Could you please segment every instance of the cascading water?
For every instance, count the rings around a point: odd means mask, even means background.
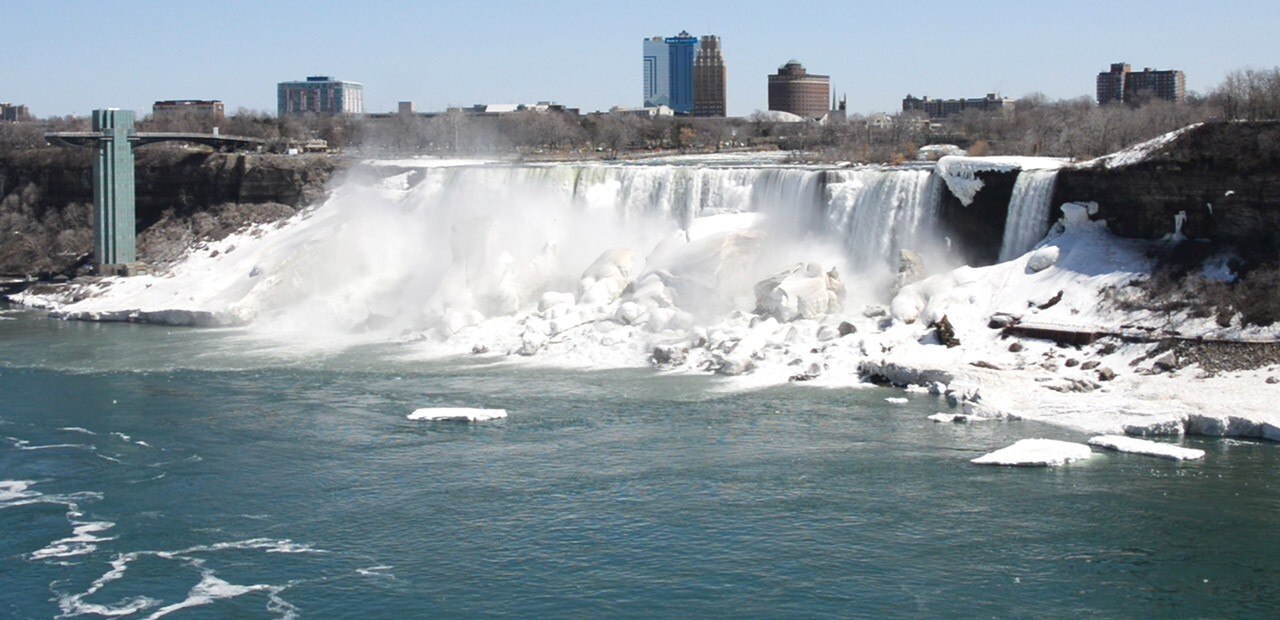
[[[88,318],[136,317],[139,310],[150,320],[206,324],[247,323],[277,341],[322,341],[321,333],[340,346],[355,341],[413,337],[451,347],[537,352],[566,338],[583,340],[581,350],[602,350],[624,343],[642,353],[655,342],[688,337],[695,325],[709,325],[773,303],[770,313],[781,318],[839,311],[840,299],[873,301],[902,247],[918,251],[929,244],[939,205],[940,183],[929,167],[841,169],[572,164],[568,165],[477,165],[408,169],[392,166],[337,189],[326,203],[284,225],[207,246],[173,267],[171,277],[122,280],[69,312]],[[774,277],[795,282],[765,301],[757,285]]]
[[[1058,169],[1024,169],[1018,174],[1008,208],[999,261],[1004,262],[1018,257],[1030,250],[1043,238],[1048,228],[1051,204],[1058,172]]]
[[[895,169],[868,168],[829,172],[827,209],[829,225],[841,236],[855,266],[864,269],[893,264],[898,249],[919,250],[930,243],[937,222],[941,188],[938,178],[931,168],[915,168]]]

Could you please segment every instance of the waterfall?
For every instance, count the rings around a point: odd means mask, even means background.
[[[829,226],[840,235],[850,255],[852,264],[865,268],[877,265],[893,265],[898,249],[912,249],[918,251],[929,242],[937,222],[941,191],[938,178],[930,168],[863,168],[829,172],[827,213]]]
[[[1043,238],[1048,228],[1051,204],[1058,172],[1057,169],[1024,169],[1018,175],[1008,207],[1002,244],[998,261],[1003,262],[1017,258],[1031,249]]]
[[[687,229],[695,218],[731,213],[757,212],[767,215],[774,226],[837,239],[846,250],[850,264],[857,268],[892,267],[898,248],[918,249],[928,242],[937,221],[941,186],[930,167],[885,168],[879,167],[832,170],[773,167],[722,168],[656,165],[577,165],[481,166],[427,169],[425,185],[448,200],[487,195],[489,200],[527,200],[531,196],[552,196],[592,212],[613,211],[622,222],[653,216]]]

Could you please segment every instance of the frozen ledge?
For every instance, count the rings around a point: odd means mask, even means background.
[[[1193,460],[1203,458],[1206,453],[1202,450],[1186,448],[1169,444],[1117,435],[1104,435],[1090,438],[1088,444],[1122,452],[1175,460]]]
[[[1093,454],[1089,446],[1077,443],[1046,439],[1023,439],[1010,446],[971,460],[972,463],[982,465],[1019,466],[1059,466],[1072,461],[1087,459]]]
[[[455,422],[476,422],[500,419],[508,417],[505,409],[455,408],[420,408],[408,415],[406,419],[415,420]]]

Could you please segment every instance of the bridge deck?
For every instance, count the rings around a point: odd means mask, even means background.
[[[139,146],[153,143],[178,141],[200,144],[217,148],[230,147],[251,147],[265,144],[265,140],[242,136],[173,132],[138,132],[130,135],[130,142]],[[104,138],[103,133],[90,131],[80,132],[51,132],[44,135],[45,139],[75,146],[90,146]]]

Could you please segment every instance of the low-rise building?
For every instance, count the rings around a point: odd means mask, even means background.
[[[1127,63],[1112,63],[1108,72],[1098,73],[1096,80],[1096,94],[1099,105],[1121,102],[1133,104],[1141,102],[1144,98],[1151,97],[1177,103],[1184,102],[1186,94],[1185,75],[1181,70],[1157,70],[1145,67],[1141,72],[1132,71]]]
[[[30,114],[27,106],[8,103],[0,103],[0,122],[23,122],[31,120]]]
[[[988,93],[985,97],[979,98],[947,99],[934,99],[927,96],[921,97],[915,97],[909,94],[902,100],[902,112],[921,112],[931,119],[941,119],[970,110],[992,113],[1012,113],[1015,108],[1014,100],[1002,97],[995,93]]]
[[[280,117],[310,114],[321,116],[350,115],[359,115],[364,114],[363,85],[359,83],[337,80],[327,76],[308,76],[305,81],[282,82],[278,84],[278,113]]]
[[[211,121],[218,123],[225,119],[225,107],[222,101],[214,100],[166,100],[153,102],[152,115],[158,119],[169,118],[188,118]]]

